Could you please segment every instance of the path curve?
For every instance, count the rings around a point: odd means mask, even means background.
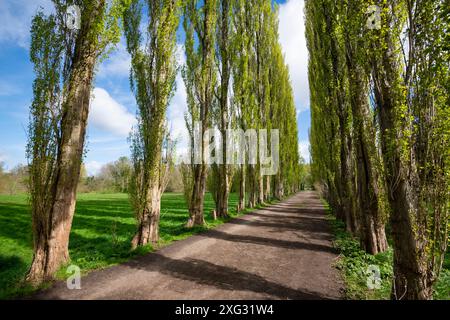
[[[82,290],[68,290],[65,282],[57,282],[51,289],[38,293],[32,299],[209,299],[339,299],[342,285],[337,272],[332,266],[337,255],[331,244],[332,237],[325,213],[325,209],[316,193],[312,192],[302,192],[280,203],[233,220],[215,229],[175,243],[156,252],[132,260],[126,263],[106,269],[92,272],[81,279]]]

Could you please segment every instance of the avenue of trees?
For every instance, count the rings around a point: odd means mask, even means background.
[[[111,0],[53,0],[55,9],[53,14],[45,15],[39,12],[34,17],[31,30],[32,39],[30,53],[36,76],[33,86],[34,98],[30,110],[29,138],[27,147],[28,165],[28,185],[31,203],[34,240],[34,258],[26,279],[35,285],[51,277],[57,270],[69,262],[69,238],[76,202],[77,187],[84,170],[82,164],[89,107],[96,68],[124,35],[132,62],[130,73],[130,85],[137,102],[137,124],[130,135],[131,160],[123,158],[105,169],[114,180],[118,190],[128,192],[138,225],[131,246],[135,247],[158,242],[161,197],[174,170],[178,172],[183,184],[189,210],[186,214],[186,227],[204,225],[203,201],[206,190],[211,192],[216,203],[216,212],[219,217],[228,217],[228,197],[233,183],[239,194],[238,211],[264,204],[274,198],[280,199],[300,189],[305,183],[298,149],[296,113],[289,74],[278,38],[277,7],[269,0]],[[175,90],[175,78],[181,66],[176,64],[177,30],[182,22],[185,34],[186,65],[181,70],[187,90],[187,104],[186,123],[192,142],[194,138],[194,122],[201,121],[200,133],[214,127],[223,133],[228,129],[268,129],[279,130],[280,142],[279,150],[280,167],[275,176],[263,176],[261,163],[232,166],[225,161],[220,164],[208,165],[202,152],[200,163],[174,168],[174,143],[169,134],[166,122],[166,111]],[[65,14],[69,5],[78,5],[81,13],[79,30],[69,29],[65,19]],[[223,139],[223,156],[225,160],[228,147]],[[192,143],[190,150],[191,156],[197,156]],[[203,147],[210,142],[202,140]]]
[[[394,254],[394,271],[392,299],[432,299],[432,287],[441,270],[447,248],[450,204],[450,52],[449,44],[450,6],[448,1],[404,0],[381,1],[349,0],[340,1],[326,0],[307,0],[305,9],[307,43],[310,55],[309,65],[312,123],[310,134],[312,158],[312,174],[338,218],[345,222],[347,230],[359,238],[364,249],[372,255],[387,250],[387,238],[391,237]],[[377,5],[368,12],[370,5]]]

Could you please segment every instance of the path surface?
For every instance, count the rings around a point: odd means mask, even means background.
[[[332,247],[330,230],[325,217],[325,210],[317,195],[312,192],[304,192],[296,195],[281,203],[239,218],[210,231],[173,244],[159,251],[107,269],[93,272],[81,279],[82,290],[68,290],[65,282],[56,283],[52,288],[33,297],[37,299],[339,299],[341,283],[336,270],[332,266],[337,255]]]

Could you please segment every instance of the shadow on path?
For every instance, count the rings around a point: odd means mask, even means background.
[[[194,282],[198,284],[212,286],[225,290],[245,290],[274,296],[280,299],[301,299],[310,300],[327,299],[316,293],[293,289],[267,280],[260,276],[234,268],[217,265],[200,259],[187,258],[180,260],[169,258],[159,254],[153,254],[126,264],[130,267],[138,270],[155,271],[180,279]]]

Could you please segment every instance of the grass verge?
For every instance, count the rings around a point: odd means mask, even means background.
[[[333,231],[335,239],[333,243],[335,247],[340,253],[339,258],[334,265],[340,271],[345,284],[345,294],[347,299],[356,300],[386,300],[390,299],[391,287],[393,276],[393,251],[391,246],[388,251],[374,256],[366,253],[361,247],[359,241],[346,231],[344,223],[336,219],[327,203],[323,201],[328,209],[328,214],[327,216]],[[446,258],[441,274],[434,288],[434,299],[439,300],[450,300],[450,252],[448,252]],[[367,284],[374,284],[370,280],[372,266],[376,266],[380,273],[379,281],[373,286]]]

